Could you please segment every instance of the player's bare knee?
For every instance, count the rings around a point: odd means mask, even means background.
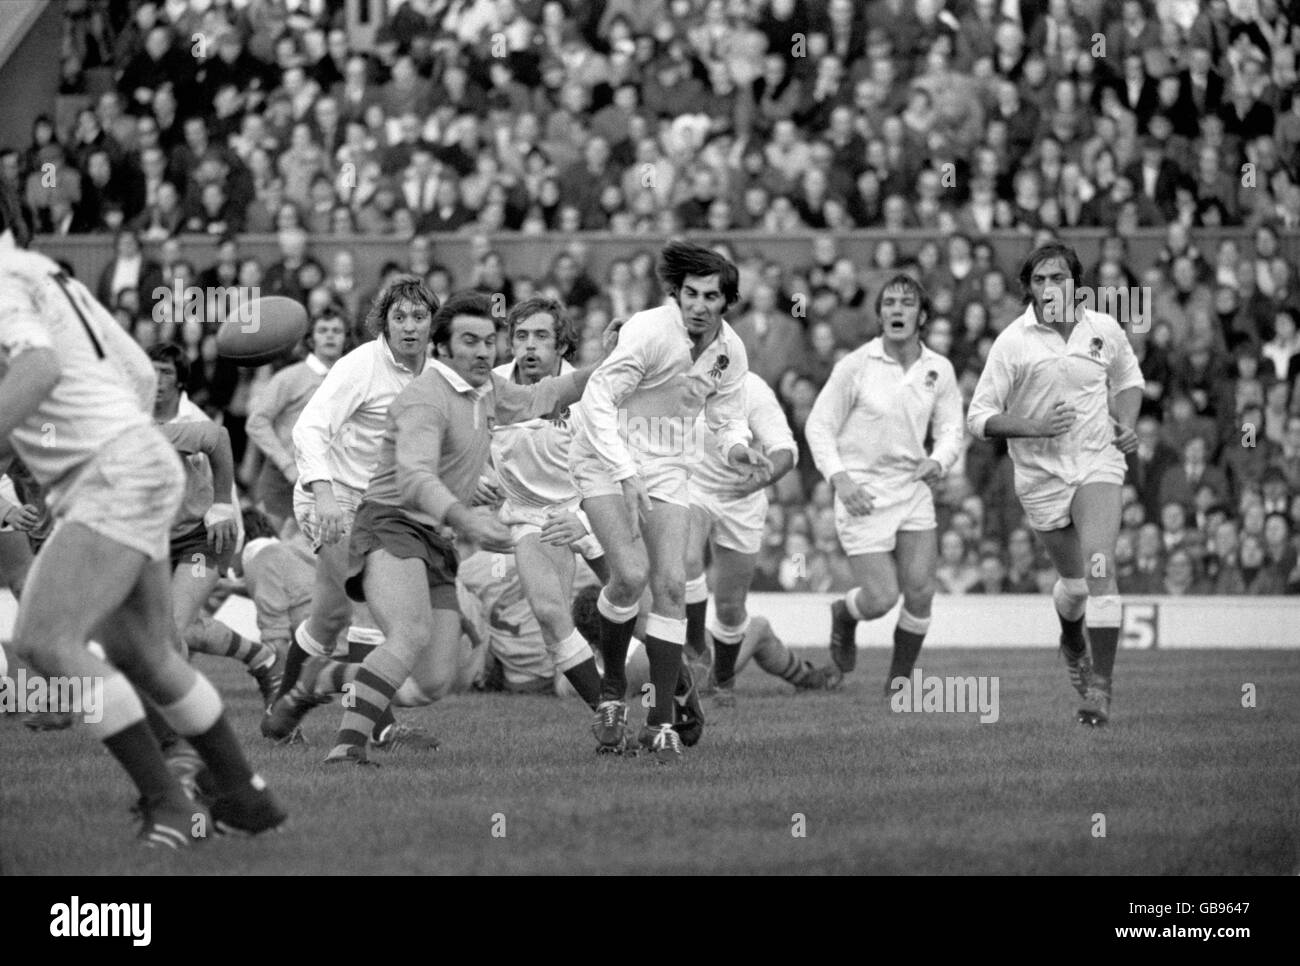
[[[877,619],[889,613],[898,601],[900,594],[896,587],[882,589],[876,589],[860,588],[858,596],[858,605],[863,614],[863,619],[868,620]]]
[[[738,626],[744,623],[747,616],[746,608],[743,601],[729,601],[715,600],[717,619],[722,624],[730,626]]]
[[[928,615],[936,592],[936,582],[930,578],[905,585],[902,589],[903,606],[908,612],[918,616]]]
[[[558,640],[567,635],[571,628],[571,615],[566,608],[554,601],[548,600],[543,602],[538,602],[533,605],[533,612],[542,630],[544,637],[549,640]]]

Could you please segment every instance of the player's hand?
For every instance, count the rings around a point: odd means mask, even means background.
[[[929,485],[937,484],[943,477],[944,473],[941,464],[932,458],[926,458],[919,463],[912,476],[913,481],[919,480]]]
[[[1052,411],[1046,419],[1040,421],[1041,431],[1040,435],[1046,437],[1054,437],[1064,434],[1071,428],[1077,417],[1077,412],[1071,404],[1060,400],[1054,406]]]
[[[548,545],[567,547],[572,546],[587,536],[587,531],[580,518],[570,510],[561,512],[552,512],[547,521],[541,530],[541,542]]]
[[[1112,424],[1114,428],[1114,436],[1113,443],[1120,451],[1126,455],[1137,451],[1139,444],[1135,431],[1122,425],[1119,421],[1112,418]]]
[[[619,332],[626,320],[621,318],[617,318],[611,320],[602,332],[602,352],[606,355],[613,351],[617,344]]]
[[[27,532],[35,528],[40,521],[40,512],[35,506],[28,504],[26,505],[11,505],[0,517],[0,525],[7,525],[18,531]]]
[[[621,485],[625,508],[632,528],[634,541],[641,538],[641,519],[643,514],[649,514],[651,510],[650,500],[644,483],[638,474],[621,481]]]
[[[317,524],[317,538],[322,545],[331,545],[338,542],[342,537],[345,529],[343,512],[339,507],[332,493],[326,492],[317,498],[316,510]]]
[[[502,501],[502,495],[499,485],[489,477],[485,475],[480,478],[471,502],[471,506],[498,506]]]
[[[496,518],[495,514],[484,509],[477,509],[466,513],[458,529],[460,536],[466,540],[477,544],[480,549],[498,553],[514,553],[514,548],[509,529]]]
[[[874,510],[874,499],[863,486],[854,482],[848,474],[843,472],[837,474],[831,481],[836,494],[847,511],[854,516],[861,516],[868,515]]]
[[[735,444],[728,453],[728,461],[730,465],[744,472],[749,480],[765,485],[771,478],[774,468],[772,462],[761,452],[743,444]]]
[[[238,538],[234,506],[229,503],[214,503],[204,515],[204,522],[208,542],[216,554],[221,555],[227,547],[233,548]]]

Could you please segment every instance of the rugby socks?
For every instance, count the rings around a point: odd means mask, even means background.
[[[600,617],[600,645],[605,672],[600,694],[601,700],[624,700],[627,686],[626,675],[627,656],[639,608],[638,602],[625,606],[614,605],[606,596],[606,589],[602,589],[597,600],[597,607]]]
[[[1082,578],[1062,578],[1057,580],[1053,587],[1053,597],[1059,621],[1061,625],[1063,642],[1067,650],[1076,656],[1084,651],[1087,645],[1084,632],[1085,620],[1085,611],[1089,600],[1087,582]]]
[[[708,629],[714,640],[714,680],[719,685],[725,687],[731,684],[735,676],[735,670],[744,637],[749,625],[749,619],[748,615],[740,625],[723,625],[716,617],[708,623]]]
[[[140,697],[123,674],[115,672],[104,677],[102,695],[102,715],[99,722],[86,722],[87,730],[102,743],[125,770],[143,797],[169,799],[177,803],[186,801],[177,781],[167,766],[154,733],[146,720],[145,709]]]
[[[303,663],[313,654],[324,654],[324,650],[311,636],[307,630],[307,622],[305,621],[295,629],[290,642],[277,699],[286,695],[297,682]]]
[[[179,743],[180,739],[176,732],[151,700],[142,696],[140,699],[143,706],[144,717],[160,748],[165,752],[170,748]]]
[[[671,699],[676,690],[681,668],[686,632],[686,621],[652,613],[648,617],[644,642],[649,663],[651,691],[648,697],[646,725],[652,727],[673,723],[674,703]]]
[[[702,575],[686,582],[685,597],[687,627],[685,647],[689,657],[698,658],[704,655],[706,647],[705,634],[705,625],[707,610],[708,590],[706,577]]]
[[[853,588],[846,593],[843,599],[849,615],[856,621],[862,621],[866,619],[858,603],[859,588]]]
[[[366,659],[384,640],[383,632],[375,628],[360,627],[353,625],[347,630],[347,663],[357,665],[362,664]],[[372,736],[375,741],[380,741],[385,730],[397,723],[390,703],[376,724]]]
[[[217,787],[223,791],[239,789],[252,781],[253,773],[244,756],[236,736],[223,710],[221,700],[216,690],[204,676],[196,673],[194,683],[187,694],[171,704],[158,708],[179,734],[185,737],[202,758],[208,768]]]
[[[1086,605],[1086,622],[1092,647],[1094,678],[1102,678],[1109,684],[1112,677],[1120,635],[1122,612],[1122,598],[1118,595],[1089,596]]]
[[[925,637],[931,622],[929,617],[922,618],[912,614],[904,606],[900,612],[893,639],[893,654],[887,682],[887,686],[899,677],[910,678]]]
[[[346,701],[336,743],[356,746],[364,749],[370,737],[376,734],[385,714],[390,708],[394,695],[410,674],[410,667],[390,651],[382,648],[373,651],[355,671],[350,707]]]
[[[246,639],[224,624],[204,615],[191,623],[184,635],[184,640],[190,651],[239,660],[251,669],[261,669],[274,663],[276,656],[274,649],[266,645]]]
[[[596,709],[600,702],[602,681],[594,657],[589,657],[577,665],[562,672],[567,680],[592,710]]]

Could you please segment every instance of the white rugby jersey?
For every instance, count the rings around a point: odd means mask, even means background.
[[[547,417],[496,425],[492,431],[491,454],[493,468],[506,498],[518,507],[546,508],[574,501],[579,496],[570,474],[570,445],[575,425],[581,418],[581,402]],[[512,361],[495,368],[494,373],[513,382],[516,364]],[[563,375],[574,371],[574,367],[562,359],[559,374]]]
[[[0,375],[22,365],[21,355],[30,348],[54,349],[62,371],[50,395],[10,434],[13,448],[45,491],[52,509],[57,506],[65,486],[75,471],[115,438],[141,426],[151,426],[156,377],[146,354],[80,282],[65,275],[59,265],[43,254],[9,247],[0,247]]]
[[[1053,438],[1009,438],[1009,453],[1019,473],[1042,473],[1069,481],[1079,478],[1104,461],[1123,467],[1124,455],[1113,445],[1114,431],[1109,412],[1109,397],[1125,389],[1145,386],[1139,363],[1120,324],[1111,316],[1086,309],[1066,342],[1054,328],[1039,323],[1031,305],[995,339],[973,397],[968,415],[970,433],[984,440],[988,418],[1004,413],[1031,419],[1047,418],[1057,400],[1071,403],[1079,413],[1069,432]]]
[[[417,374],[396,360],[385,338],[379,336],[345,355],[336,362],[305,406],[293,429],[292,438],[299,475],[298,485],[311,494],[310,484],[315,481],[338,482],[358,490],[365,490],[377,465],[391,403]]]
[[[724,320],[716,339],[692,362],[692,343],[678,305],[672,302],[634,314],[620,329],[617,346],[592,374],[583,397],[582,434],[618,482],[636,474],[638,459],[686,458],[697,414],[702,410],[724,456],[736,444],[750,442],[741,389],[748,366],[744,347],[732,328]]]
[[[838,361],[815,402],[805,426],[805,437],[817,468],[827,480],[843,470],[857,477],[867,475],[875,496],[914,485],[912,475],[924,459],[934,459],[947,474],[959,457],[963,441],[962,402],[953,367],[947,358],[922,345],[920,357],[906,370],[885,352],[883,338],[876,337]],[[933,447],[929,455],[924,448],[928,429],[932,430]]]
[[[747,420],[756,447],[770,457],[780,451],[788,451],[798,461],[798,448],[787,420],[773,391],[761,377],[751,371],[745,374],[742,389]],[[690,484],[707,492],[723,495],[745,481],[745,475],[727,462],[702,413],[696,420],[695,432],[697,460],[691,463]]]

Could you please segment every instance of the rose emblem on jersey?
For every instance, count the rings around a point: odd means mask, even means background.
[[[716,379],[720,378],[722,374],[729,365],[729,358],[724,354],[720,354],[717,358],[709,374],[712,378]]]
[[[933,391],[936,388],[939,375],[937,371],[932,369],[927,372],[924,385],[926,389]]]
[[[1093,337],[1090,342],[1089,346],[1090,356],[1095,359],[1101,359],[1104,346],[1103,340],[1099,337]]]
[[[570,412],[570,407],[564,407],[563,409],[553,414],[550,421],[558,428],[567,428]]]

